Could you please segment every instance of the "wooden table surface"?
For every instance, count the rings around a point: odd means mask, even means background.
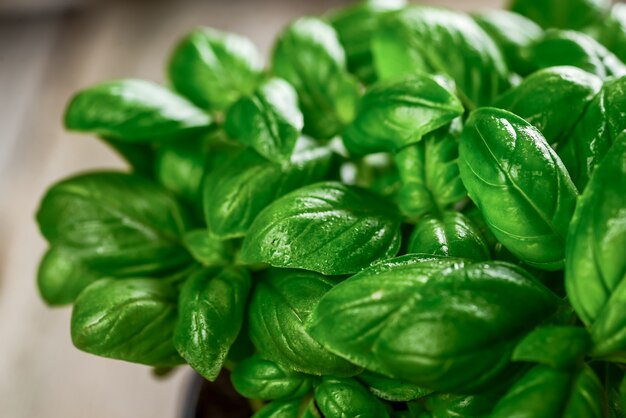
[[[70,308],[49,309],[39,298],[35,284],[36,266],[46,247],[33,219],[40,198],[50,183],[78,171],[123,166],[110,150],[90,137],[65,133],[61,126],[61,116],[68,98],[78,89],[106,79],[135,77],[162,82],[164,63],[173,43],[194,25],[206,25],[248,36],[267,54],[274,36],[288,21],[301,14],[320,12],[343,2],[337,0],[187,1],[100,2],[79,11],[17,18],[0,18],[0,377],[0,418],[173,418],[178,416],[184,387],[190,376],[190,370],[183,368],[164,381],[154,379],[147,368],[123,362],[104,359],[79,352],[71,345],[69,333]],[[435,0],[430,2],[468,9],[501,4],[500,0]]]

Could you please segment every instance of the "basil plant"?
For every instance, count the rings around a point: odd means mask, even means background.
[[[371,0],[319,16],[302,17],[281,30],[266,66],[249,39],[202,27],[185,36],[171,53],[165,85],[133,79],[109,81],[81,90],[70,100],[64,116],[67,130],[93,134],[116,150],[128,164],[128,170],[99,170],[68,177],[48,188],[35,218],[49,246],[39,265],[37,281],[41,297],[51,306],[72,305],[71,338],[78,350],[166,370],[187,364],[210,381],[227,372],[235,389],[254,406],[256,418],[343,417],[402,418],[484,417],[563,418],[617,418],[626,416],[626,71],[623,61],[626,21],[623,7],[598,0],[514,0],[510,10],[470,14],[393,2]]]

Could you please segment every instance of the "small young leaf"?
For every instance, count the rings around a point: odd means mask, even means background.
[[[397,379],[390,378],[382,375],[366,371],[356,377],[365,384],[374,395],[384,400],[394,402],[405,402],[420,398],[432,393],[432,390],[424,388],[420,386]]]
[[[541,363],[556,368],[565,368],[574,365],[580,364],[591,348],[591,339],[588,332],[584,328],[578,327],[564,327],[551,326],[537,328],[523,338],[516,347],[512,355],[512,360],[517,361],[523,361]]]
[[[209,231],[205,229],[199,229],[187,232],[183,238],[183,243],[195,260],[206,267],[223,266],[229,263],[232,257],[233,248],[229,241],[221,240],[210,235]]]
[[[242,261],[250,263],[266,263],[276,267],[300,268],[327,274],[345,274],[354,273],[379,260],[394,256],[398,252],[400,241],[399,218],[393,206],[384,199],[364,189],[345,185],[335,182],[323,182],[301,188],[275,201],[258,215],[244,240],[241,253]]]
[[[386,151],[396,151],[405,146],[419,142],[424,135],[448,123],[463,113],[464,109],[458,98],[443,84],[435,78],[427,75],[414,76],[380,82],[370,88],[360,100],[356,119],[347,128],[343,136],[343,141],[347,149],[353,154],[358,155]]]
[[[261,79],[262,65],[262,59],[253,43],[247,39],[238,35],[221,32],[213,29],[201,27],[194,30],[181,40],[171,55],[168,70],[169,77],[175,89],[201,108],[212,110],[224,110],[233,103],[242,95],[251,94]]]
[[[324,377],[321,384],[315,388],[315,402],[325,418],[341,418],[348,417],[371,418],[389,418],[389,414],[383,403],[378,399],[359,383],[353,379],[330,377]]]
[[[294,399],[273,401],[254,414],[252,418],[298,418],[302,417],[301,411],[302,407],[302,399],[296,399]]]
[[[155,366],[172,366],[183,363],[172,342],[172,337],[176,320],[176,289],[166,282],[154,279],[129,279],[125,280],[103,279],[92,284],[83,291],[75,301],[71,322],[71,331],[73,344],[81,350],[101,356]]]
[[[130,79],[105,82],[81,91],[73,97],[66,110],[65,117],[65,127],[70,130],[95,133],[101,136],[127,142],[154,142],[184,136],[196,131],[206,131],[213,123],[210,116],[182,97],[159,85],[146,81]]]
[[[220,372],[229,350],[238,335],[243,321],[245,306],[251,284],[248,272],[242,269],[230,268],[225,268],[220,270],[212,269],[201,270],[189,277],[181,290],[179,301],[179,315],[174,334],[174,345],[182,357],[197,371],[208,380],[215,380]]]

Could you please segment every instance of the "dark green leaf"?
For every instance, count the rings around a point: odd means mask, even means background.
[[[208,28],[201,27],[194,30],[182,39],[170,57],[168,72],[169,77],[175,89],[200,107],[212,110],[221,110],[225,109],[237,100],[240,96],[249,94],[254,90],[261,79],[262,65],[262,59],[255,47],[248,39],[237,35],[222,32]]]
[[[143,80],[127,79],[106,82],[84,89],[74,96],[66,109],[65,118],[65,128],[76,131],[91,132],[108,138],[132,142],[151,142],[180,137],[199,130],[207,130],[212,124],[211,117],[182,97],[157,84]]]
[[[275,201],[256,218],[244,240],[241,255],[243,261],[251,263],[266,263],[276,267],[301,268],[327,274],[346,274],[356,272],[379,260],[391,257],[397,253],[400,243],[399,218],[394,207],[383,198],[363,189],[334,182],[323,182],[301,188]]]
[[[150,177],[154,177],[155,151],[152,144],[127,142],[126,141],[107,138],[100,138],[107,144],[117,152],[129,165],[134,173]]]
[[[556,368],[564,368],[581,363],[591,347],[591,340],[589,334],[586,329],[579,327],[549,326],[537,328],[527,335],[524,338],[516,347],[512,356],[512,360],[517,361],[523,361],[541,363]]]
[[[233,370],[231,377],[233,385],[238,392],[244,396],[251,399],[272,400],[288,398],[295,398],[303,396],[311,390],[313,381],[311,377],[304,374],[286,369],[271,361],[263,359],[256,355],[237,364]]]
[[[538,365],[533,368],[512,387],[509,391],[498,403],[489,418],[603,418],[602,403],[603,398],[602,387],[593,370],[586,366],[581,371],[561,370],[555,369],[542,365]]]
[[[424,135],[448,123],[463,113],[464,109],[458,98],[439,79],[426,75],[418,75],[379,82],[367,91],[360,101],[356,118],[352,124],[348,126],[343,136],[343,142],[351,154],[359,155],[384,151],[396,151],[405,146],[419,142]]]
[[[180,354],[196,371],[209,380],[215,380],[220,372],[229,350],[240,330],[244,317],[244,312],[251,283],[248,272],[242,269],[230,268],[219,269],[208,269],[202,270],[190,276],[182,287],[179,299],[179,315],[174,334],[174,345]]]
[[[607,12],[611,4],[611,0],[513,0],[511,7],[513,11],[525,16],[529,18],[545,28],[553,28],[582,29],[591,24],[600,21]]]
[[[409,241],[407,252],[452,257],[464,258],[476,261],[490,260],[489,248],[477,227],[466,217],[460,212],[449,211],[444,213],[439,217],[427,217],[420,220],[413,231]]]
[[[304,185],[316,182],[326,178],[333,165],[334,160],[333,153],[328,148],[314,148],[298,152],[292,156],[290,163],[279,165],[270,162],[251,150],[244,150],[223,161],[206,178],[204,188],[204,206],[205,218],[209,231],[221,238],[228,238],[244,236],[261,210],[278,198]]]
[[[399,402],[406,402],[429,394],[433,391],[408,382],[397,379],[390,378],[382,375],[366,371],[356,377],[363,382],[374,395],[386,401]]]
[[[328,139],[338,134],[354,116],[357,97],[357,81],[347,72],[345,53],[332,26],[316,18],[306,17],[297,20],[282,32],[275,45],[272,57],[272,69],[275,74],[291,83],[298,93],[300,105],[304,118],[304,133],[319,139]]]
[[[602,162],[594,173],[589,184],[580,199],[568,234],[565,282],[570,302],[584,323],[591,326],[591,332],[595,344],[594,353],[599,356],[616,355],[626,358],[626,320],[623,314],[626,301],[626,259],[623,252],[626,247],[626,224],[625,220],[626,196],[626,134],[622,134],[613,145]]]
[[[143,177],[115,172],[94,172],[66,179],[51,187],[42,200],[37,216],[41,232],[52,246],[64,247],[77,253],[89,269],[101,275],[112,275],[116,277],[151,274],[178,267],[189,261],[190,257],[180,243],[183,235],[189,227],[188,217],[175,199],[158,185]]]
[[[210,267],[227,265],[231,260],[233,251],[232,244],[228,241],[222,240],[210,235],[209,231],[205,229],[196,229],[185,234],[183,241],[184,245],[196,261],[205,266]]]
[[[261,356],[277,363],[286,368],[301,372],[318,375],[352,375],[358,372],[357,368],[345,360],[327,351],[315,340],[311,337],[304,327],[304,323],[321,297],[339,281],[335,278],[326,277],[316,273],[299,270],[271,270],[264,279],[256,286],[249,308],[250,336]]]
[[[252,147],[261,155],[271,161],[279,163],[289,160],[304,123],[302,114],[298,107],[298,96],[290,84],[281,79],[275,78],[264,83],[250,96],[244,97],[234,104],[228,111],[224,128],[228,134],[242,143]]]
[[[502,244],[521,260],[535,267],[550,270],[557,270],[563,267],[565,252],[565,238],[578,193],[561,161],[540,132],[526,121],[507,111],[491,108],[482,108],[472,113],[466,123],[461,140],[459,154],[459,165],[461,177],[470,197],[481,210],[490,229]]]
[[[398,12],[391,13],[381,24],[381,28],[374,36],[372,46],[377,72],[380,78],[386,79],[418,72],[433,74],[446,74],[454,79],[465,103],[470,107],[488,104],[501,92],[509,87],[509,76],[504,59],[497,46],[489,37],[469,16],[447,10],[424,7],[408,7]]]
[[[71,322],[71,331],[73,344],[81,350],[101,356],[154,366],[171,366],[183,363],[172,342],[172,338],[176,319],[176,290],[167,282],[154,279],[131,279],[119,281],[112,279],[102,279],[87,287],[75,301]]]
[[[548,143],[552,145],[563,143],[565,139],[568,139],[575,125],[581,117],[589,104],[602,87],[602,80],[595,76],[577,68],[564,66],[565,67],[552,67],[538,71],[529,76],[519,85],[503,95],[496,103],[496,107],[505,109],[525,119],[543,134]]]
[[[322,383],[315,388],[315,402],[325,418],[343,418],[348,417],[371,418],[389,418],[389,415],[383,403],[372,394],[368,390],[355,380],[351,379],[331,377],[324,377]]]
[[[516,267],[498,262],[470,264],[454,258],[421,258],[417,256],[406,256],[376,265],[348,279],[331,290],[322,298],[309,318],[308,327],[311,334],[328,349],[367,369],[433,389],[447,391],[470,390],[482,386],[500,373],[508,362],[510,353],[521,336],[556,310],[558,303],[557,299],[548,289]]]
[[[617,56],[622,62],[626,61],[626,5],[619,3],[617,3],[612,6],[610,14],[601,23],[600,21],[596,28],[598,41]]]

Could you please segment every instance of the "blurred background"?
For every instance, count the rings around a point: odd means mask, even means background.
[[[164,64],[174,43],[193,26],[204,25],[241,34],[252,39],[266,56],[278,31],[292,19],[306,13],[319,13],[351,2],[347,0],[235,0],[173,1],[39,0],[0,0],[0,418],[79,418],[173,418],[179,416],[191,370],[182,368],[165,380],[155,380],[148,368],[118,361],[103,359],[80,352],[72,346],[69,333],[70,309],[52,309],[45,306],[38,296],[35,280],[36,267],[46,247],[34,222],[34,215],[40,198],[51,183],[78,171],[123,166],[114,153],[93,138],[64,132],[61,123],[64,107],[71,95],[79,89],[107,79],[133,77],[162,82]],[[507,0],[425,0],[421,3],[444,5],[465,10],[502,6]]]

